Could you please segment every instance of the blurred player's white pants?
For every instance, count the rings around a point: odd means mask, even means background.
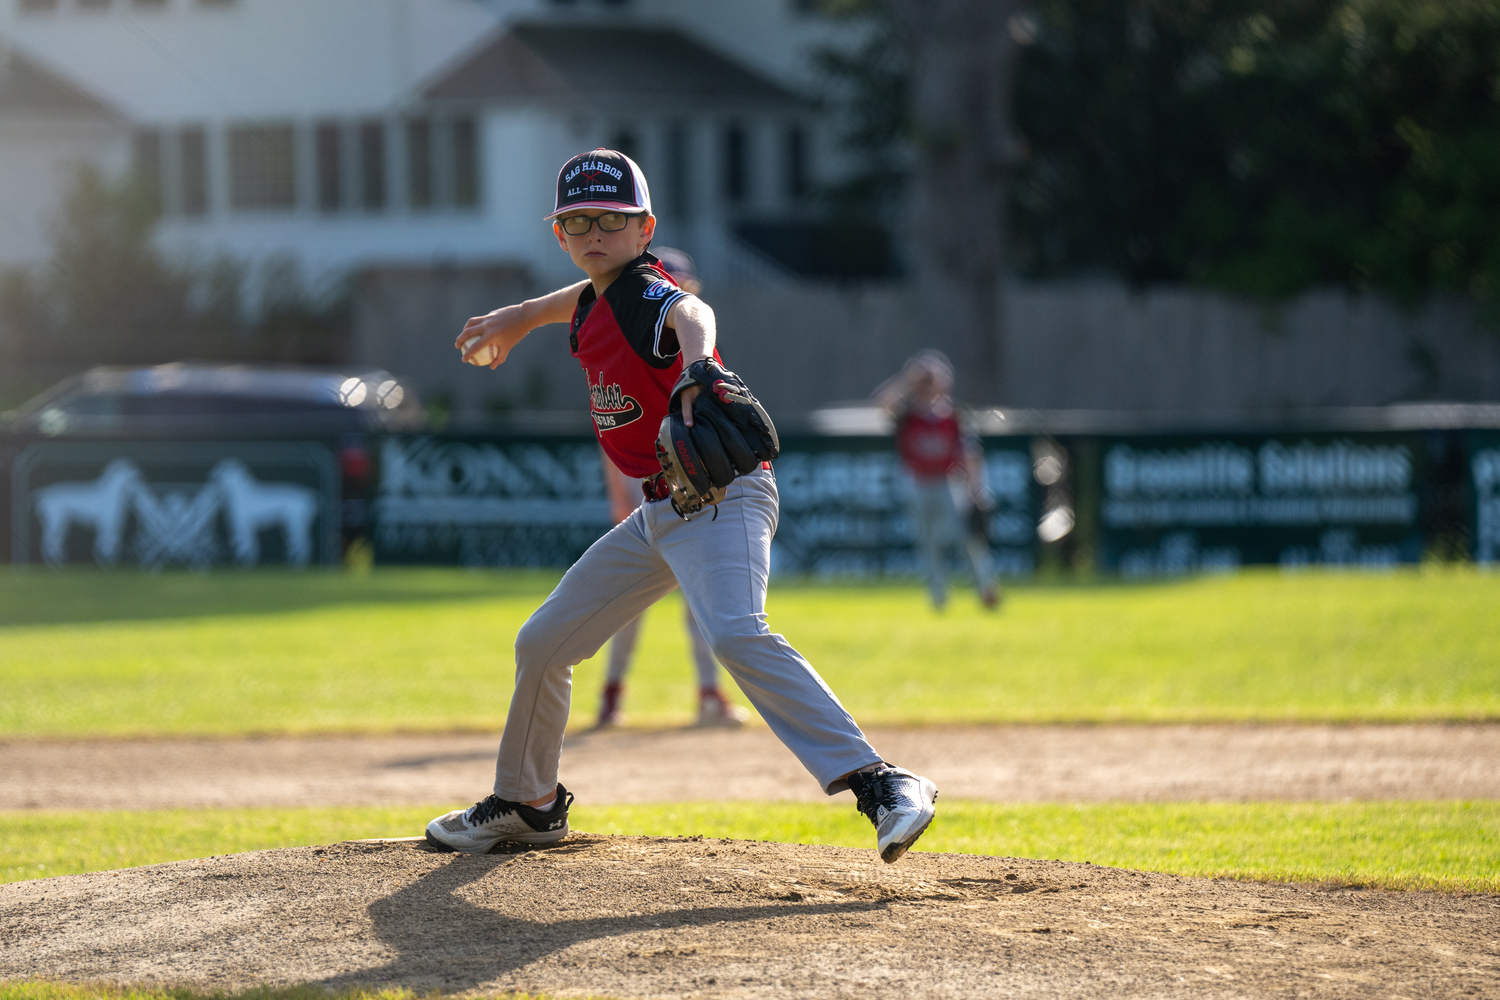
[[[621,683],[629,669],[634,653],[644,615],[633,620],[618,631],[611,641],[606,677],[608,683]],[[713,658],[707,642],[692,615],[691,606],[684,602],[684,626],[690,640],[700,688],[718,687],[718,664]]]
[[[732,482],[715,518],[711,508],[684,522],[666,501],[644,504],[588,549],[521,629],[516,640],[516,685],[498,755],[494,793],[502,799],[531,802],[553,793],[569,707],[573,665],[594,655],[611,636],[678,585],[714,654],[775,733],[830,795],[847,787],[841,776],[881,760],[844,707],[807,661],[765,622],[764,608],[769,577],[770,545],[780,506],[773,474],[761,470]]]
[[[963,547],[972,571],[977,589],[982,593],[995,585],[993,558],[987,540],[971,533],[960,522],[951,482],[947,477],[927,478],[912,476],[910,480],[911,495],[910,510],[916,537],[917,549],[925,567],[930,597],[935,607],[942,608],[947,601],[946,562],[950,549],[962,539]]]

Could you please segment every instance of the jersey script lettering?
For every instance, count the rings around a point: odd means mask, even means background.
[[[600,433],[616,429],[637,421],[643,414],[643,406],[634,398],[625,394],[619,382],[605,386],[603,372],[599,376],[599,383],[595,384],[586,371],[589,384],[592,417]]]

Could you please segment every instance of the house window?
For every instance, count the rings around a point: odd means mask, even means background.
[[[414,208],[428,208],[434,204],[434,175],[433,162],[434,150],[432,122],[428,119],[415,119],[407,122],[406,129],[407,145],[408,195],[409,205]]]
[[[784,137],[785,173],[786,193],[789,199],[795,201],[803,199],[808,194],[809,186],[808,154],[806,135],[802,126],[793,124],[787,128]]]
[[[376,210],[384,208],[387,202],[386,185],[385,128],[383,123],[375,121],[361,123],[359,130],[360,204],[364,209]]]
[[[179,136],[180,207],[183,214],[193,216],[204,215],[208,210],[207,149],[205,130],[200,126],[184,127]]]
[[[676,217],[687,219],[691,213],[690,158],[688,154],[689,140],[688,126],[681,122],[675,122],[667,127],[665,138],[667,192],[667,206]]]
[[[25,12],[44,11],[48,11],[55,10],[57,6],[57,0],[20,0],[20,9]]]
[[[480,176],[477,122],[472,118],[465,117],[455,120],[452,125],[453,176],[453,200],[455,205],[461,207],[472,207],[478,205]]]
[[[317,205],[323,211],[336,211],[342,206],[342,160],[340,127],[334,123],[323,123],[316,126],[315,139],[317,186]]]
[[[290,209],[296,206],[295,131],[291,125],[270,126],[237,126],[229,130],[231,204],[237,209]]]
[[[138,7],[153,8],[161,8],[166,6],[166,0],[133,0],[133,4]]]
[[[138,130],[133,139],[133,171],[137,182],[141,187],[153,214],[161,213],[163,202],[163,177],[162,136],[160,131],[155,129]]]
[[[736,203],[745,202],[749,192],[749,144],[745,129],[738,123],[725,128],[723,140],[724,172],[724,194],[729,201]]]
[[[75,0],[77,6],[81,9],[99,10],[108,8],[110,4],[110,0]]]

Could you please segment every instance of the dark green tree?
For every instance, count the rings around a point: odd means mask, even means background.
[[[1500,2],[1475,0],[1429,3],[1410,0],[1219,0],[1113,3],[1096,0],[1043,0],[1037,44],[1023,56],[1016,115],[1032,149],[1013,196],[1024,269],[1035,276],[1106,270],[1138,283],[1190,280],[1256,296],[1283,297],[1319,283],[1376,289],[1410,302],[1436,291],[1465,291],[1487,299],[1499,288],[1500,232],[1494,224],[1500,197]]]
[[[1010,183],[1010,236],[1014,268],[1036,278],[1110,273],[1137,284],[1187,281],[1261,298],[1284,298],[1317,284],[1380,291],[1410,304],[1434,293],[1459,292],[1500,308],[1500,0],[1037,0],[1027,12],[1012,115],[1027,150]],[[908,107],[889,98],[910,92],[905,65],[887,53],[866,53],[866,69],[829,63],[860,94],[852,141],[883,163],[897,163],[915,132]],[[863,15],[892,24],[883,4],[870,2]],[[892,30],[870,37],[900,55]],[[892,180],[869,177],[871,191],[889,190]]]

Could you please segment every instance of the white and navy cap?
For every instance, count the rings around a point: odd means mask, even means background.
[[[552,220],[565,211],[590,208],[615,210],[629,213],[651,213],[651,204],[649,191],[643,171],[633,160],[621,152],[602,147],[569,159],[558,175],[554,210],[543,219]]]

